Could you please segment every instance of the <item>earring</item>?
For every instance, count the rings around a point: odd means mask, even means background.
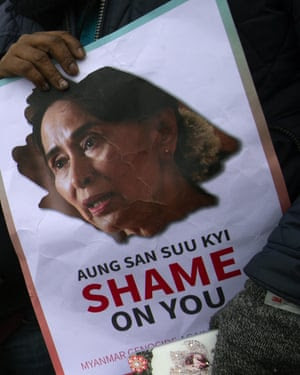
[[[165,148],[164,151],[165,154],[169,154],[170,150],[167,148]]]

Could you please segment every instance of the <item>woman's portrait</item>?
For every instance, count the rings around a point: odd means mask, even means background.
[[[78,83],[70,81],[69,90],[62,92],[52,89],[46,92],[35,89],[27,99],[28,105],[25,110],[25,118],[32,127],[32,133],[27,138],[27,145],[14,148],[13,156],[21,173],[50,192],[40,203],[41,208],[55,209],[70,215],[78,216],[101,231],[124,239],[131,235],[150,237],[161,232],[172,222],[184,219],[187,215],[197,210],[217,205],[219,199],[202,188],[201,184],[223,171],[223,161],[238,151],[239,143],[235,138],[225,133],[175,98],[149,82],[132,74],[108,66],[93,72]]]

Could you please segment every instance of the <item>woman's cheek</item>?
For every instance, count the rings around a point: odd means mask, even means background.
[[[57,176],[55,179],[55,186],[58,193],[66,200],[70,203],[72,203],[71,194],[71,187],[66,180],[61,177]]]
[[[90,159],[97,163],[102,163],[104,164],[108,162],[114,161],[118,161],[122,160],[122,154],[119,148],[115,145],[113,145],[108,143],[104,145],[101,145],[101,147],[98,147],[87,155]]]

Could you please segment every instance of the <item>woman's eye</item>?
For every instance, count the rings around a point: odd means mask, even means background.
[[[95,142],[93,138],[91,137],[92,138],[88,138],[85,143],[85,149],[88,149],[94,146]]]
[[[58,170],[62,169],[65,165],[66,163],[66,159],[62,158],[58,159],[57,159],[53,162],[53,166],[54,170]]]
[[[84,151],[90,150],[91,149],[97,145],[97,140],[98,138],[94,135],[90,135],[83,140],[82,145]]]

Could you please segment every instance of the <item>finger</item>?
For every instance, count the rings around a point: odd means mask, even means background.
[[[51,58],[55,58],[62,67],[65,72],[71,75],[77,75],[78,69],[75,58],[82,58],[86,55],[79,41],[68,33],[59,31],[53,32],[41,32],[30,34],[26,34],[20,37],[17,43],[11,46],[7,54],[0,60],[0,77],[17,76],[23,76],[33,82],[39,88],[46,91],[49,87],[48,82],[58,89],[63,90],[68,87],[68,83],[56,68]]]
[[[70,51],[75,58],[80,60],[84,59],[86,55],[85,51],[80,42],[80,41],[69,33],[65,31],[52,31],[48,33],[51,34],[59,36],[64,40]]]
[[[71,75],[75,75],[79,72],[77,64],[75,59],[81,59],[85,57],[85,53],[79,41],[67,32],[61,31],[52,31],[54,32],[40,33],[36,33],[33,39],[30,35],[24,36],[23,41],[24,43],[29,44],[38,49],[42,50],[48,54],[58,62],[61,66],[65,72]]]
[[[0,72],[1,76],[6,77],[17,76],[24,77],[31,81],[35,86],[42,90],[49,90],[49,85],[47,81],[43,75],[39,71],[31,62],[18,56],[10,56],[6,63],[4,59],[1,62],[1,67]]]
[[[47,53],[39,49],[28,46],[26,48],[22,49],[19,48],[15,53],[19,53],[14,59],[19,59],[18,64],[18,75],[23,76],[30,80],[38,87],[45,90],[49,87],[49,83],[59,90],[64,90],[68,87],[68,83],[63,77],[55,66],[53,61],[52,61]]]
[[[49,58],[54,58],[61,66],[66,73],[72,75],[76,75],[79,70],[75,59],[64,40],[61,36],[52,34],[48,32],[46,33],[37,33],[30,35],[23,35],[19,40],[18,44],[16,44],[16,50],[14,53],[23,58],[33,62],[38,69],[46,73],[46,78],[51,78],[47,73],[48,69],[51,68],[49,74],[53,74],[53,67],[50,66],[49,61],[53,66],[54,64]],[[29,54],[29,49],[32,54],[32,58]]]

